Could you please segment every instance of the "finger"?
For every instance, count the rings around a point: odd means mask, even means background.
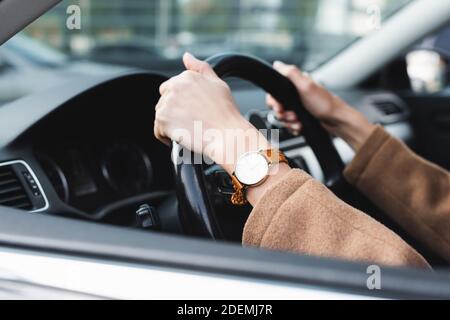
[[[155,112],[162,108],[165,104],[166,106],[166,101],[168,97],[168,96],[169,95],[165,94],[161,96],[157,103],[155,107]]]
[[[289,79],[294,82],[297,87],[302,94],[306,94],[312,90],[318,84],[312,79],[308,73],[302,71],[294,65],[289,65],[282,63],[284,62],[276,61],[274,63],[274,68],[283,75]]]
[[[281,121],[281,122],[284,126],[287,129],[296,131],[300,131],[303,127],[301,123],[297,121],[298,122],[293,123],[291,122]]]
[[[283,121],[289,123],[300,123],[300,122],[295,112],[291,111],[288,111],[284,113],[279,117],[278,116],[278,120]]]
[[[274,69],[286,77],[292,80],[300,80],[304,78],[306,78],[301,70],[297,67],[293,65],[289,65],[284,63],[280,61],[275,61],[273,65]]]
[[[267,95],[266,98],[266,103],[274,112],[278,114],[282,114],[284,111],[284,107],[274,98],[270,95]]]
[[[159,122],[155,120],[154,125],[154,136],[160,141],[168,146],[172,145],[171,144],[171,140],[169,138],[165,137],[158,123]]]
[[[217,77],[216,73],[214,71],[210,65],[206,62],[198,59],[191,54],[187,52],[186,52],[183,57],[183,61],[186,68],[188,70],[197,72],[207,76],[213,77]]]
[[[296,113],[292,111],[286,111],[282,105],[270,95],[267,95],[266,100],[267,104],[274,112],[277,119],[280,120],[288,122],[299,122],[299,120]]]
[[[277,60],[273,63],[273,68],[282,73],[288,73],[288,71],[293,70],[297,70],[301,75],[302,71],[297,66],[289,64],[287,64],[281,61]]]
[[[155,107],[155,112],[162,108],[163,104],[162,99],[163,101],[164,96],[162,96],[157,103]]]
[[[292,135],[297,136],[300,134],[303,128],[302,124],[300,122],[294,123],[292,123],[282,122],[283,125]]]
[[[155,111],[154,130],[154,135],[158,140],[167,145],[170,146],[171,142],[171,140],[164,134],[164,130],[162,124],[161,126],[161,121],[159,121],[160,113],[162,112],[162,108],[166,105],[164,101],[166,97],[167,96],[162,96],[155,107]]]
[[[164,94],[167,90],[169,86],[170,82],[171,79],[170,79],[166,81],[160,85],[159,90],[161,96],[165,95]]]
[[[161,97],[167,94],[168,92],[169,91],[174,88],[175,85],[181,80],[182,80],[186,72],[186,71],[172,77],[160,85],[159,89]]]

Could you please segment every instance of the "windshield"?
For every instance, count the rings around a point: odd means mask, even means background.
[[[64,64],[66,61],[66,56],[60,52],[51,48],[50,46],[44,44],[44,43],[25,36],[21,34],[18,34],[7,42],[4,46],[6,49],[12,52],[23,59],[28,60],[33,63],[44,66],[58,66]]]
[[[312,70],[357,39],[366,35],[381,27],[386,19],[411,0],[201,0],[80,0],[78,1],[64,1],[25,30],[25,34],[65,53],[71,56],[95,61],[155,69],[179,69],[179,57],[187,50],[202,58],[225,51],[234,51],[257,55],[268,60],[279,59],[302,66],[305,70]]]
[[[383,26],[383,22],[413,0],[69,0],[62,2],[38,19],[19,34],[0,47],[0,105],[32,93],[41,91],[69,81],[78,81],[92,74],[111,73],[130,67],[156,71],[170,76],[182,70],[181,56],[186,50],[201,58],[224,52],[237,52],[255,55],[268,61],[280,60],[297,65],[307,71],[313,70],[358,39],[367,36]]]

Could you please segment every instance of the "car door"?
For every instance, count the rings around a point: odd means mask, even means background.
[[[29,214],[0,206],[0,258],[2,272],[10,272],[12,280],[34,285],[50,287],[60,290],[67,290],[94,297],[129,299],[280,299],[356,299],[379,298],[450,298],[450,279],[447,272],[434,272],[409,269],[395,269],[363,263],[356,263],[267,251],[204,240],[108,226],[39,214]]]

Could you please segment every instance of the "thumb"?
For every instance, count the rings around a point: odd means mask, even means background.
[[[204,61],[198,59],[191,54],[189,53],[185,53],[183,57],[183,62],[187,70],[194,71],[210,77],[217,77],[216,73],[214,71],[208,63]]]

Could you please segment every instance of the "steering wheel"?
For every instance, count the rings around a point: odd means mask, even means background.
[[[224,79],[228,77],[235,77],[247,80],[270,94],[289,110],[294,111],[303,124],[303,136],[313,151],[319,162],[325,177],[325,183],[331,190],[340,188],[344,165],[334,145],[330,136],[316,119],[307,111],[302,102],[297,89],[291,81],[272,68],[270,64],[252,56],[236,54],[222,54],[211,57],[207,60],[218,76]],[[215,239],[223,239],[223,234],[217,221],[217,217],[212,203],[208,194],[208,188],[205,176],[205,164],[194,164],[194,160],[187,164],[182,161],[182,155],[186,156],[186,150],[174,142],[172,150],[172,159],[175,167],[177,192],[180,208],[180,218],[188,234]],[[191,160],[195,156],[190,152]]]

